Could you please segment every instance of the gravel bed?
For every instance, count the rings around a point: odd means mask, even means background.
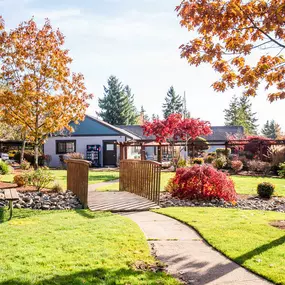
[[[81,209],[82,206],[77,196],[70,191],[67,191],[63,193],[53,193],[31,192],[18,192],[20,199],[14,202],[14,208],[25,208],[43,210],[58,210],[77,209]],[[4,191],[0,191],[0,207],[6,206],[8,203],[4,199]]]
[[[162,193],[160,197],[160,205],[162,208],[167,207],[180,207],[184,206],[189,207],[212,207],[233,208],[237,208],[249,210],[263,210],[281,212],[285,212],[285,198],[281,197],[273,197],[270,199],[262,199],[257,196],[239,196],[236,204],[234,205],[230,203],[223,201],[224,200],[213,199],[209,201],[189,200],[185,199],[183,200],[173,197],[168,193]]]

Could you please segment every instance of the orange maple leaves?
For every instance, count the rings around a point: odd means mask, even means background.
[[[88,104],[87,100],[93,96],[87,93],[84,83],[84,78],[82,74],[71,73],[69,65],[72,61],[68,54],[68,50],[63,49],[64,37],[62,33],[58,30],[54,31],[48,19],[41,28],[38,28],[33,18],[31,21],[21,23],[17,28],[8,32],[4,30],[0,33],[0,56],[1,60],[0,81],[4,83],[5,88],[0,95],[0,111],[7,122],[21,126],[27,135],[28,139],[36,144],[41,144],[48,135],[66,128],[70,128],[69,123],[73,121],[83,120]],[[3,19],[0,17],[0,28],[4,29]]]
[[[267,1],[263,0],[255,1],[230,0],[226,1],[216,0],[209,1],[201,0],[183,0],[176,10],[181,18],[180,24],[190,31],[195,31],[200,35],[187,43],[181,46],[181,56],[186,58],[190,64],[196,66],[202,63],[210,63],[217,72],[221,73],[221,80],[212,84],[216,91],[224,92],[227,88],[233,88],[236,86],[243,86],[245,95],[255,96],[258,88],[262,81],[266,82],[266,88],[269,100],[284,99],[285,95],[284,83],[285,79],[285,60],[283,56],[285,48],[285,7],[284,0],[273,0]],[[260,53],[257,61],[251,57],[257,49]]]

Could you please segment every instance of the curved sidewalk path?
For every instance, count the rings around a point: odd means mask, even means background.
[[[135,213],[124,213],[123,215],[128,217],[138,224],[146,236],[153,249],[157,259],[161,261],[168,266],[167,271],[172,275],[183,280],[186,284],[203,285],[270,285],[271,283],[252,273],[228,259],[204,242],[202,238],[191,228],[171,218],[152,212],[139,212]]]

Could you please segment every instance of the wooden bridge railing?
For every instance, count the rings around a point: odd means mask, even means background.
[[[120,180],[119,187],[120,191],[127,191],[138,195],[146,198],[159,204],[160,188],[161,164],[157,162],[151,161],[129,160],[120,160]]]
[[[81,202],[84,208],[87,208],[88,202],[88,182],[89,166],[89,162],[84,160],[76,159],[70,159],[66,161],[67,165],[67,189],[72,191],[73,193],[77,195],[77,196]]]

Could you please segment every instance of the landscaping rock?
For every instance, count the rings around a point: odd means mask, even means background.
[[[53,193],[31,192],[18,192],[19,196],[19,200],[14,202],[14,207],[17,208],[42,209],[40,210],[53,210],[58,209],[56,210],[78,209],[83,207],[76,195],[69,191],[64,192],[66,193]],[[3,191],[0,191],[0,206],[1,207],[7,206],[7,202],[3,199],[1,197],[5,198],[4,197]]]
[[[235,204],[230,203],[223,200],[213,199],[209,201],[189,200],[186,199],[182,200],[174,197],[172,197],[170,193],[162,193],[160,199],[160,207],[182,207],[180,206],[188,207],[211,207],[234,208],[238,208],[246,210],[261,210],[281,212],[285,213],[285,197],[273,197],[269,200],[265,199],[262,199],[257,196],[245,196],[245,195],[238,197],[237,203]]]

